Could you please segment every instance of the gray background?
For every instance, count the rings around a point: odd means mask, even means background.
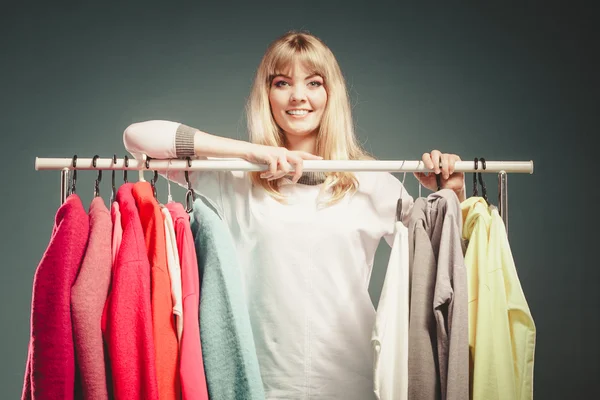
[[[435,148],[461,155],[465,161],[481,156],[489,160],[535,160],[535,174],[509,174],[510,241],[520,280],[538,329],[535,365],[535,393],[537,399],[597,398],[599,302],[597,291],[599,272],[593,247],[598,238],[591,226],[596,222],[597,177],[592,174],[591,136],[598,126],[596,45],[592,42],[592,11],[572,3],[566,8],[540,2],[540,6],[517,3],[513,5],[411,6],[373,2],[286,2],[209,5],[174,4],[101,6],[71,1],[47,5],[24,2],[3,5],[0,15],[1,62],[0,67],[0,123],[2,158],[2,204],[0,305],[2,312],[0,384],[3,398],[17,398],[20,394],[27,351],[32,280],[37,265],[47,245],[59,199],[59,172],[34,170],[34,157],[123,156],[122,133],[127,124],[148,119],[167,119],[182,122],[225,137],[246,138],[243,108],[256,67],[268,43],[289,29],[307,29],[323,39],[335,53],[350,86],[358,135],[368,150],[380,159],[415,160],[425,151]],[[370,293],[377,304],[389,249],[384,244],[379,251]],[[94,172],[80,172],[78,190],[87,206],[92,197]],[[492,199],[496,200],[496,176],[484,176]],[[110,174],[104,173],[102,196],[108,201]],[[414,177],[406,175],[406,185],[415,197],[418,193]],[[166,183],[161,179],[159,197],[166,200]],[[176,200],[183,201],[183,190],[173,188]],[[470,174],[467,189],[472,191]]]

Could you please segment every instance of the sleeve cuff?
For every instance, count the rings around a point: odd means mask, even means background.
[[[176,131],[175,140],[176,155],[178,158],[189,157],[195,157],[194,140],[194,136],[197,129],[191,127],[183,124],[180,124]]]

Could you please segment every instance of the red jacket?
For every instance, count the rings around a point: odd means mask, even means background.
[[[133,183],[126,183],[119,188],[116,199],[119,204],[123,231],[121,243],[113,269],[111,285],[103,315],[102,328],[109,352],[111,375],[115,399],[142,399],[153,400],[159,398],[157,385],[154,343],[152,333],[151,286],[150,267],[147,256],[142,227],[132,192]]]
[[[152,324],[156,357],[157,380],[160,399],[173,400],[180,398],[178,360],[179,347],[173,314],[173,305],[171,293],[171,286],[167,263],[166,242],[163,214],[157,201],[154,197],[150,183],[145,181],[135,183],[133,190],[143,229],[148,257],[151,266],[152,288]]]
[[[71,194],[57,212],[50,242],[36,270],[33,283],[31,318],[31,331],[24,383],[21,399],[68,400],[74,398],[75,376],[75,358],[70,303],[72,286],[75,280],[84,255],[89,233],[89,219],[79,197],[75,194]]]
[[[190,225],[189,216],[180,203],[170,202],[166,206],[170,212],[174,223],[179,258],[181,267],[184,323],[183,335],[181,341],[180,372],[182,392],[182,400],[189,400],[194,399],[201,400],[209,400],[204,369],[200,336],[198,313],[199,309],[200,289],[198,267],[194,241]]]

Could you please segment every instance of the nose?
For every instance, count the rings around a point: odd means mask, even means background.
[[[290,101],[293,102],[300,102],[304,100],[305,100],[306,96],[303,88],[302,85],[294,85],[292,88],[290,96]]]

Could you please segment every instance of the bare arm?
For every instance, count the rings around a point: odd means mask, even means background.
[[[176,122],[157,120],[152,120],[132,124],[126,128],[123,139],[126,149],[135,155],[145,154],[152,158],[162,159],[182,157],[213,157],[226,158],[233,157],[246,159],[254,145],[248,142],[213,135]]]
[[[263,176],[267,179],[279,179],[294,170],[294,181],[298,180],[303,172],[303,159],[316,160],[323,158],[301,151],[290,151],[283,147],[261,145],[213,135],[179,123],[168,121],[154,120],[131,124],[124,132],[124,142],[126,149],[137,157],[144,153],[151,158],[164,159],[186,157],[195,157],[242,158],[251,162],[269,165],[269,172]]]

